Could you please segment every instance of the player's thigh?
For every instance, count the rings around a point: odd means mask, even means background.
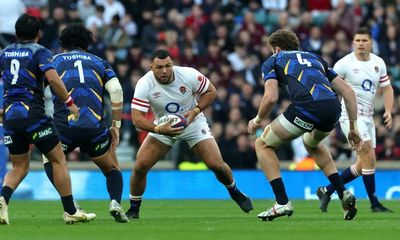
[[[59,141],[49,152],[45,153],[44,154],[47,159],[51,162],[53,163],[56,162],[62,164],[63,164],[67,161],[66,160],[64,153],[62,149],[61,142]]]
[[[298,127],[291,122],[282,114],[275,119],[267,126],[265,128],[263,132],[260,137],[260,140],[266,145],[270,147],[276,148],[281,144],[292,140],[305,133],[306,131]]]
[[[81,152],[87,153],[92,159],[99,157],[107,153],[107,152],[111,146],[111,135],[108,128],[98,128],[100,129],[81,130],[77,129],[73,131],[69,131],[72,133],[68,136],[75,142],[77,142],[80,148]],[[62,137],[67,136],[63,130]]]
[[[370,140],[368,140],[364,142],[360,151],[358,154],[358,156],[357,160],[362,168],[374,168],[376,163],[375,147],[374,149],[373,144],[374,143]]]
[[[205,117],[200,116],[200,117],[193,122],[191,123],[187,126],[182,134],[176,137],[177,139],[185,141],[189,146],[191,149],[200,142],[207,139],[213,139],[209,126]]]
[[[213,168],[213,166],[223,163],[223,160],[218,146],[214,138],[209,138],[201,141],[192,147],[192,151],[201,158],[204,163],[210,168]]]
[[[42,119],[42,121],[36,129],[30,132],[29,133],[35,146],[38,148],[41,153],[46,155],[47,156],[46,154],[52,151],[56,146],[60,144],[60,137],[58,132],[51,119],[49,118],[44,118],[46,119]]]
[[[310,150],[313,149],[317,148],[321,141],[327,137],[330,133],[330,132],[323,131],[316,129],[314,129],[310,132],[308,132],[303,135],[303,141],[304,145],[308,151],[312,151]]]
[[[135,169],[139,168],[141,169],[148,170],[154,166],[157,162],[162,157],[167,154],[171,147],[171,146],[164,143],[153,136],[149,134],[145,139],[138,151],[135,163]]]
[[[101,170],[104,174],[105,174],[112,170],[116,170],[120,168],[119,167],[117,159],[116,154],[112,149],[110,146],[109,148],[105,153],[100,156],[95,157],[91,157],[91,159]]]
[[[29,168],[29,160],[30,154],[28,150],[27,152],[20,154],[10,154],[10,160],[13,166],[13,168],[20,168],[26,171],[27,172]]]

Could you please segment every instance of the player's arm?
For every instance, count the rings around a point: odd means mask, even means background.
[[[113,150],[115,150],[119,142],[119,130],[121,126],[122,107],[123,105],[123,91],[118,79],[115,77],[111,79],[105,84],[105,88],[108,92],[110,96],[111,101],[112,113],[112,126],[110,130],[112,138],[113,144]]]
[[[359,134],[357,130],[357,100],[354,91],[341,77],[337,76],[331,82],[332,86],[338,94],[342,96],[345,103],[345,106],[348,114],[349,120],[349,128],[350,130],[348,135],[348,139],[351,145],[358,151],[360,150],[363,143]]]
[[[264,118],[270,113],[277,101],[279,97],[279,90],[278,81],[275,79],[268,79],[264,84],[264,94],[256,117],[249,121],[248,126],[248,131],[250,134],[254,134],[259,125]]]
[[[51,68],[52,69],[48,69],[45,73],[45,76],[49,83],[52,89],[56,96],[66,104],[72,114],[74,115],[75,119],[79,119],[79,108],[75,105],[64,84],[60,78],[56,70]]]
[[[355,93],[354,91],[341,77],[337,76],[336,78],[331,81],[333,87],[338,94],[343,97],[350,122],[351,123],[355,122],[357,119],[357,103]]]
[[[212,104],[212,103],[215,99],[217,94],[217,91],[214,85],[210,82],[209,81],[209,85],[206,91],[199,96],[197,105],[190,111],[185,114],[186,119],[187,117],[188,123],[189,123],[193,121],[193,119],[205,109]]]
[[[120,128],[121,124],[121,120],[123,103],[123,91],[118,79],[114,77],[114,78],[110,79],[105,85],[105,88],[108,92],[110,96],[111,101],[112,113],[112,122],[113,120],[112,126],[114,127]]]
[[[392,126],[392,115],[391,113],[393,108],[394,98],[394,93],[393,89],[391,85],[388,85],[382,88],[382,89],[384,100],[384,105],[385,111],[383,116],[385,125],[389,130]]]
[[[172,136],[178,135],[181,134],[184,128],[182,127],[177,128],[173,128],[171,127],[171,123],[167,123],[160,125],[155,125],[152,121],[145,117],[146,114],[147,113],[134,108],[132,108],[131,115],[133,124],[138,128],[145,131],[152,132],[165,135]]]

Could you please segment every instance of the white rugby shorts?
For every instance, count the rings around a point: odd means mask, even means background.
[[[212,134],[207,122],[206,118],[202,116],[199,116],[184,129],[183,133],[177,136],[173,137],[168,136],[151,132],[148,134],[151,136],[162,142],[167,145],[171,146],[178,140],[182,140],[187,142],[190,148],[191,148],[198,143],[206,139],[213,138]]]
[[[370,139],[372,147],[375,148],[376,146],[376,133],[374,121],[372,117],[358,117],[357,122],[357,127],[363,141],[369,141]],[[343,132],[346,138],[348,137],[349,129],[349,121],[347,117],[341,117],[340,120],[340,125]]]

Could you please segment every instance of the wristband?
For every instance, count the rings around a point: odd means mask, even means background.
[[[262,120],[262,118],[260,118],[257,114],[256,116],[253,120],[254,123],[256,124],[260,124]]]
[[[119,110],[123,108],[122,106],[117,106],[119,107],[114,106],[110,107],[113,109],[111,110]]]
[[[113,126],[117,127],[118,128],[122,127],[121,126],[121,121],[119,120],[120,121],[116,120],[113,120]]]
[[[71,107],[74,103],[72,98],[71,97],[70,95],[64,102],[67,106],[67,107]]]
[[[197,115],[202,111],[200,107],[198,106],[196,106],[196,107],[192,109],[196,114]]]

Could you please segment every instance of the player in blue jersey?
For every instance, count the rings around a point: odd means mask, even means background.
[[[276,202],[273,207],[259,214],[259,218],[270,221],[277,217],[286,216],[291,216],[293,212],[293,206],[289,200],[280,174],[279,161],[274,151],[276,147],[283,143],[302,135],[305,148],[323,171],[337,191],[343,207],[345,220],[352,220],[357,213],[355,197],[345,188],[338,173],[330,152],[320,143],[336,125],[340,116],[341,106],[335,91],[343,97],[350,118],[350,129],[348,138],[353,147],[360,149],[362,142],[355,125],[357,117],[356,110],[356,100],[354,92],[336,73],[327,66],[326,62],[316,55],[308,52],[298,51],[299,45],[299,40],[293,32],[285,30],[279,30],[270,36],[268,43],[274,54],[262,64],[262,75],[265,82],[264,89],[264,95],[256,117],[247,123],[249,133],[254,134],[256,129],[260,127],[261,122],[270,112],[278,99],[279,87],[286,90],[292,102],[285,112],[272,121],[264,130],[260,137],[256,139],[256,153],[261,166],[269,181],[276,198]]]
[[[89,45],[92,41],[92,33],[80,24],[70,24],[61,32],[60,41],[64,53],[59,54],[54,57],[54,64],[57,71],[65,85],[67,90],[71,95],[76,103],[80,106],[80,116],[77,121],[73,121],[72,116],[61,99],[57,96],[53,97],[55,109],[53,116],[55,124],[61,136],[61,140],[65,155],[79,147],[82,152],[88,153],[92,160],[102,171],[106,178],[107,189],[111,200],[109,210],[111,214],[117,222],[129,222],[120,204],[123,185],[123,181],[122,176],[115,153],[115,149],[118,144],[119,138],[119,130],[121,123],[122,106],[123,102],[122,88],[111,66],[104,60],[92,54],[86,52]],[[109,129],[105,120],[105,109],[104,96],[107,90],[111,98],[112,110],[112,127]],[[46,172],[51,181],[53,178],[51,169],[52,164],[46,161],[45,166]]]
[[[54,184],[60,195],[65,212],[63,216],[65,223],[82,222],[94,219],[96,214],[82,212],[74,206],[71,188],[70,176],[66,167],[66,160],[62,150],[59,135],[53,124],[52,119],[46,116],[44,110],[43,91],[46,84],[50,85],[73,119],[79,118],[79,110],[66,90],[55,69],[50,51],[37,43],[39,36],[40,22],[35,17],[25,14],[20,16],[15,25],[17,42],[8,46],[0,52],[0,74],[4,81],[4,111],[3,116],[5,135],[5,143],[9,151],[13,168],[6,174],[0,196],[0,224],[9,224],[8,213],[8,204],[12,194],[27,174],[29,169],[30,143],[34,144],[49,160],[53,166]]]

